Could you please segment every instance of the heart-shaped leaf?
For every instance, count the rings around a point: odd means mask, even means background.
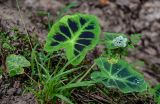
[[[71,60],[77,57],[74,61],[71,62],[71,64],[76,65],[78,65],[84,58],[88,51],[94,48],[98,42],[99,41],[100,27],[98,21],[96,17],[92,15],[82,14],[76,14],[74,15],[69,15],[65,16],[52,26],[52,28],[48,35],[45,46],[45,50],[48,52],[51,52],[56,51],[60,49],[65,49],[68,60]]]
[[[95,80],[100,80],[106,87],[117,88],[121,91],[125,93],[134,92],[141,92],[146,90],[148,85],[145,81],[142,75],[134,70],[131,65],[126,62],[122,60],[120,60],[116,63],[115,64],[111,64],[106,60],[108,59],[103,58],[99,58],[95,60],[96,64],[97,64],[101,71],[99,72],[94,72],[91,74],[91,78]]]
[[[23,67],[27,67],[30,66],[30,62],[24,57],[20,55],[16,55],[12,54],[13,55],[9,55],[6,60],[6,63],[9,75],[11,76],[20,75],[18,74],[23,74],[24,72],[24,71]]]

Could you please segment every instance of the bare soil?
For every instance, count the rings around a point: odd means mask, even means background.
[[[115,32],[119,32],[128,34],[141,33],[143,36],[136,49],[130,51],[129,57],[127,59],[131,62],[135,62],[140,59],[145,62],[145,66],[138,68],[144,75],[147,80],[149,80],[150,84],[153,86],[160,82],[160,0],[111,0],[105,5],[101,5],[98,0],[91,0],[93,1],[87,0],[18,0],[19,8],[17,5],[16,0],[0,0],[0,30],[6,32],[10,35],[14,35],[11,29],[17,28],[23,34],[37,35],[40,41],[44,42],[44,40],[47,34],[48,28],[48,22],[54,23],[58,18],[60,16],[67,14],[78,13],[76,12],[84,13],[93,14],[99,17],[99,20],[101,24],[103,31]],[[23,83],[20,78],[15,79],[9,78],[0,79],[0,104],[35,104],[37,103],[32,94],[27,94],[23,95],[22,92],[21,86]],[[75,6],[66,11],[65,10],[67,5],[74,2],[76,4]],[[122,104],[143,104],[143,102],[137,102],[139,101],[132,103],[128,102]],[[151,99],[144,104],[153,104],[155,103]],[[21,85],[17,88],[14,84],[18,82]],[[128,100],[125,96],[122,100],[131,101],[132,99]],[[44,13],[50,13],[50,21],[47,15]],[[78,95],[73,95],[77,97],[78,100]]]

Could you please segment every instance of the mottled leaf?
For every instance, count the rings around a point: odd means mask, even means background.
[[[12,54],[13,55],[9,55],[6,60],[6,63],[9,75],[11,76],[20,75],[18,74],[23,74],[24,72],[24,71],[23,67],[27,67],[30,66],[30,62],[24,57],[20,55],[16,55]]]

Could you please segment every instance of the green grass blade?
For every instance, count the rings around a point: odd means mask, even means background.
[[[68,98],[62,95],[58,94],[55,95],[55,96],[68,103],[69,104],[73,104]]]
[[[81,82],[78,82],[70,84],[68,84],[59,88],[59,90],[63,90],[77,87],[90,86],[95,84],[97,82],[93,81],[85,81]]]

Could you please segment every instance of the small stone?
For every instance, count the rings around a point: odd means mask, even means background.
[[[91,14],[93,14],[97,16],[102,16],[103,14],[102,10],[98,8],[93,9],[91,12],[90,10]]]
[[[146,52],[150,55],[156,56],[155,55],[157,54],[156,50],[150,47],[146,49],[145,48],[145,52]]]
[[[19,88],[20,86],[20,81],[15,81],[13,87],[15,88]]]
[[[16,94],[20,95],[22,91],[21,87],[20,89],[19,87],[16,92]]]
[[[14,88],[10,88],[7,92],[8,95],[13,95],[16,91],[16,89]]]
[[[145,39],[144,42],[144,46],[147,47],[149,46],[150,42],[149,41]]]
[[[130,3],[130,1],[128,0],[116,0],[116,2],[117,4],[123,6],[131,4]]]

